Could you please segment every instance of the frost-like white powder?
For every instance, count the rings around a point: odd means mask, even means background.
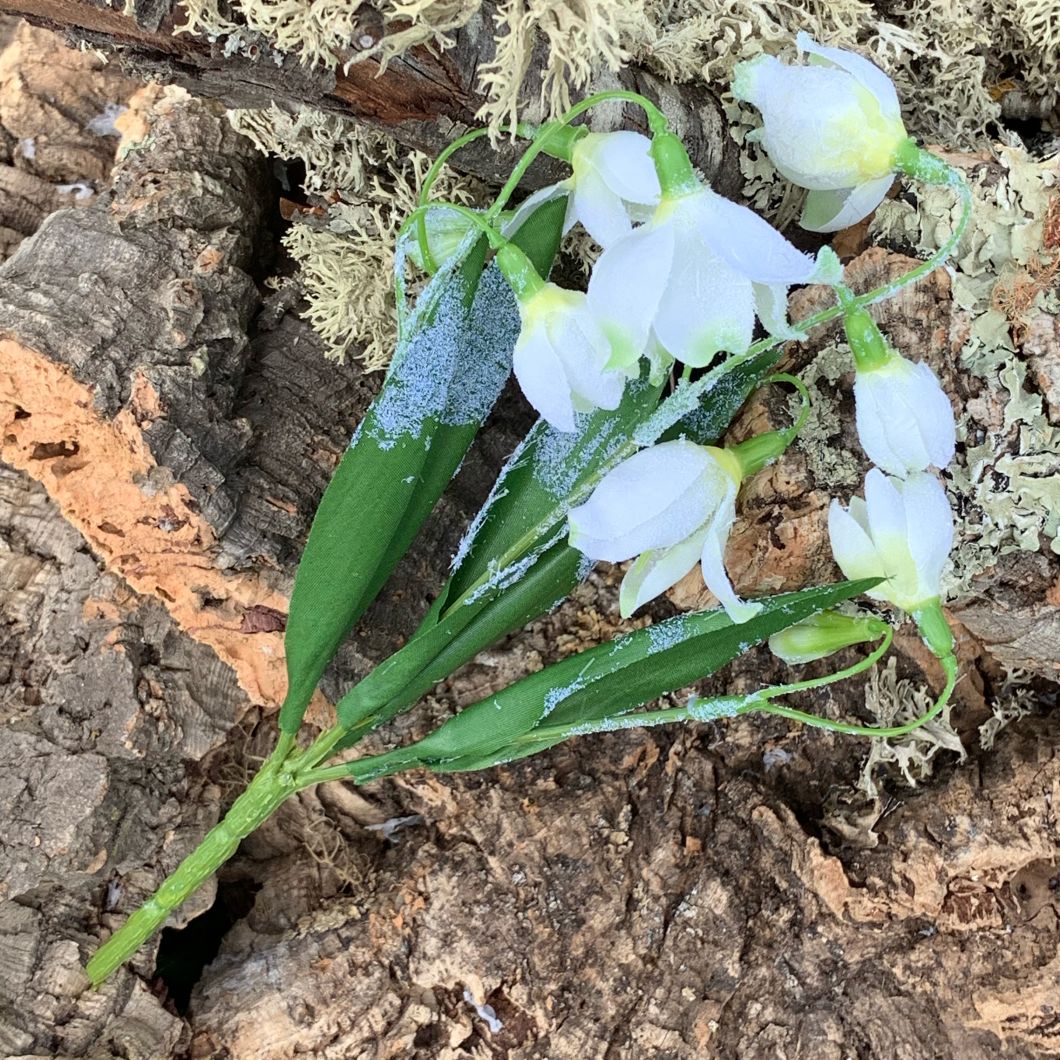
[[[668,620],[654,624],[646,629],[646,633],[649,643],[648,654],[654,654],[668,650],[683,642],[696,631],[691,620],[696,616],[688,615],[679,615]]]
[[[743,708],[749,704],[756,697],[752,696],[731,696],[712,699],[701,699],[694,697],[688,702],[686,709],[689,717],[693,720],[701,722],[710,722],[725,718],[731,719],[737,717]]]
[[[520,319],[517,301],[509,285],[493,262],[485,271],[478,286],[467,325],[466,344],[458,360],[449,397],[443,416],[443,423],[455,425],[473,424],[484,420],[500,395],[511,372],[513,351],[520,331]]]
[[[475,242],[473,232],[422,293],[412,313],[401,317],[400,330],[403,335],[384,388],[372,409],[372,435],[381,449],[391,449],[400,437],[419,437],[428,418],[457,427],[483,421],[499,396],[510,373],[511,359],[519,328],[518,309],[511,291],[495,265],[484,271],[470,310],[464,305],[462,284],[449,282]],[[399,241],[397,271],[401,277],[406,240]],[[433,309],[433,320],[425,323]]]

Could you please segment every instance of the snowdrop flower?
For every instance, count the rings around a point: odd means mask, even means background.
[[[938,607],[942,569],[952,545],[953,535],[952,513],[943,487],[933,475],[918,472],[905,479],[890,478],[874,467],[865,478],[865,500],[853,496],[847,511],[833,499],[829,512],[829,532],[833,554],[844,575],[851,579],[879,577],[887,579],[866,594],[875,599],[889,602],[910,613]]]
[[[592,559],[616,562],[638,557],[623,579],[619,607],[624,618],[680,580],[699,561],[707,587],[716,595],[734,623],[746,621],[759,611],[760,605],[737,598],[723,565],[724,549],[735,518],[735,500],[744,473],[737,457],[723,449],[702,446],[686,440],[673,440],[640,451],[607,473],[586,503],[570,511],[570,544]]]
[[[518,207],[510,224],[515,229],[541,204],[562,195],[568,195],[564,234],[578,222],[600,246],[607,247],[631,231],[632,219],[643,220],[659,201],[660,192],[659,181],[650,154],[650,139],[631,130],[607,133],[586,133],[574,139],[570,151],[571,177],[534,193]]]
[[[900,152],[912,145],[902,121],[897,93],[891,80],[874,64],[851,51],[819,46],[804,32],[795,37],[799,52],[810,54],[809,66],[789,66],[765,54],[736,67],[732,87],[734,97],[751,103],[761,111],[764,124],[759,136],[776,168],[795,184],[810,190],[801,222],[810,231],[830,232],[848,227],[871,213],[880,204],[894,179]]]
[[[854,389],[856,405],[856,424],[862,447],[871,461],[890,474],[901,476],[926,470],[930,465],[941,469],[949,463],[955,452],[955,421],[950,403],[935,374],[925,363],[908,361],[890,346],[866,310],[858,308],[846,311],[844,324],[857,367]]]
[[[611,352],[608,340],[588,307],[585,293],[567,290],[541,279],[524,253],[511,243],[498,252],[497,263],[517,296],[522,327],[513,354],[514,373],[528,401],[556,429],[567,432],[576,430],[575,413],[591,411],[596,408],[613,409],[620,403],[626,380],[624,374],[608,366]]]
[[[757,314],[771,334],[788,338],[794,334],[786,321],[787,289],[793,283],[838,282],[842,271],[833,253],[825,248],[816,259],[799,251],[754,211],[720,196],[697,181],[672,193],[666,191],[651,220],[608,247],[595,265],[588,288],[589,303],[612,342],[615,351],[612,365],[631,370],[653,337],[674,359],[693,366],[704,366],[720,351],[742,353],[751,343]]]

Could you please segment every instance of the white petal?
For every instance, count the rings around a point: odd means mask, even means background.
[[[788,295],[788,287],[783,284],[764,285],[755,283],[754,290],[756,313],[769,335],[783,340],[800,340],[806,338],[805,334],[792,327],[787,317]]]
[[[508,237],[512,236],[529,218],[536,209],[546,203],[562,196],[569,195],[573,185],[569,179],[535,191],[525,199],[515,208],[514,212],[502,226],[502,234]],[[564,232],[572,225],[565,224]],[[570,208],[568,204],[568,218],[570,214]]]
[[[751,342],[754,326],[754,292],[752,283],[717,257],[686,229],[679,229],[677,233],[673,267],[668,284],[660,302],[653,329],[658,340],[671,355],[682,363],[700,366],[707,365],[718,351],[743,352]]]
[[[736,491],[734,487],[725,502],[711,521],[704,539],[701,554],[702,573],[706,586],[717,598],[733,623],[738,624],[748,621],[761,610],[761,603],[744,601],[736,595],[724,566],[724,551],[735,517],[735,501]]]
[[[863,119],[856,82],[843,70],[819,67],[789,66],[772,57],[762,56],[737,68],[732,89],[737,98],[749,101],[759,109],[763,118],[760,140],[777,169],[787,178],[800,186],[812,189],[848,188],[861,180],[861,171],[857,158],[850,155],[849,146],[835,135],[835,129],[848,128]]]
[[[838,500],[833,500],[829,508],[828,525],[831,548],[836,562],[846,577],[852,580],[871,577],[882,577],[885,573],[879,556],[873,542],[853,511],[844,510]],[[854,508],[853,501],[859,498],[853,498],[850,508]]]
[[[630,233],[632,225],[621,197],[609,188],[597,171],[591,169],[577,178],[572,198],[572,211],[567,217],[573,216],[599,245],[606,248]]]
[[[905,511],[901,493],[894,480],[885,475],[877,468],[871,468],[865,479],[865,498],[871,536],[889,571],[893,574],[895,552],[900,556],[902,551],[908,551]]]
[[[650,206],[656,205],[660,197],[660,186],[654,163],[650,155],[651,140],[639,133],[625,130],[601,135],[591,157],[591,164],[610,188],[614,192],[627,202]]]
[[[595,408],[614,409],[619,405],[626,380],[620,372],[606,368],[610,353],[610,343],[588,308],[584,295],[571,291],[572,307],[568,312],[552,314],[546,325],[550,342],[559,359],[571,393],[575,409],[579,411],[588,411]]]
[[[752,210],[707,190],[700,195],[695,221],[699,234],[711,250],[744,276],[758,283],[807,283],[816,275],[817,264],[814,258],[798,250],[771,225]]]
[[[953,458],[955,450],[955,422],[951,404],[937,377],[927,364],[919,362],[914,364],[911,383],[915,388],[917,407],[917,416],[924,444],[932,466],[941,469],[947,466]]]
[[[575,430],[573,398],[562,363],[543,327],[521,332],[512,357],[514,373],[526,398],[542,417],[558,430],[568,432]]]
[[[569,512],[571,545],[592,558],[617,562],[656,548],[668,548],[682,541],[707,521],[726,489],[726,477],[706,448],[687,441],[679,440],[660,444],[638,452],[605,475],[587,502]]]
[[[901,476],[913,471],[926,469],[930,461],[922,440],[917,422],[906,402],[891,384],[892,374],[884,369],[858,373],[854,383],[855,405],[855,419],[859,440],[866,454],[872,462],[890,474]]]
[[[800,226],[809,231],[820,232],[833,232],[852,226],[871,214],[885,198],[894,180],[892,173],[878,179],[868,181],[850,189],[809,191],[800,221]]]
[[[626,619],[642,606],[674,585],[692,569],[700,558],[703,532],[697,532],[668,549],[652,550],[642,553],[624,576],[620,592],[620,614]]]
[[[882,368],[859,372],[855,380],[856,420],[859,436],[866,453],[873,462],[889,473],[900,476],[925,470],[930,466],[945,467],[952,458],[955,446],[955,426],[951,406],[936,376],[927,365],[897,357]]]
[[[805,52],[824,60],[834,66],[846,71],[873,94],[880,106],[881,112],[887,117],[900,118],[900,106],[895,86],[889,77],[875,64],[859,55],[849,51],[818,45],[807,33],[801,32],[796,35],[796,44],[800,53]]]
[[[902,490],[906,517],[909,546],[924,599],[938,595],[942,570],[953,544],[953,516],[945,490],[939,480],[932,475],[921,472],[905,480]]]
[[[648,225],[637,229],[605,250],[593,269],[588,288],[588,303],[615,348],[616,359],[632,360],[634,364],[647,345],[650,329],[670,274],[674,246],[672,226],[666,225]]]

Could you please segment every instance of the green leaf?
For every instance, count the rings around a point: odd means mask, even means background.
[[[505,589],[494,589],[418,634],[344,696],[337,705],[338,722],[350,730],[336,751],[353,745],[366,733],[414,704],[429,690],[486,647],[533,620],[566,597],[585,573],[584,557],[559,542],[534,562],[523,577]]]
[[[735,625],[722,610],[681,615],[572,656],[527,677],[499,693],[463,710],[419,742],[397,753],[406,767],[417,763],[439,771],[463,771],[521,757],[563,739],[562,735],[535,742],[533,731],[547,721],[548,728],[576,725],[624,714],[667,693],[686,687],[709,675],[776,632],[872,587],[877,582],[870,579],[808,589],[762,600],[763,610],[747,623]]]
[[[285,639],[288,691],[279,719],[282,731],[296,733],[312,693],[343,639],[378,593],[452,477],[508,377],[519,320],[514,299],[495,266],[481,273],[486,243],[481,239],[461,263],[440,272],[424,292],[429,301],[395,359],[381,390],[362,421],[319,506],[295,580]],[[540,207],[513,238],[546,275],[559,244],[566,200],[556,200]]]
[[[459,603],[462,594],[488,574],[494,564],[521,539],[557,533],[558,526],[544,527],[543,520],[556,511],[560,487],[571,490],[628,438],[636,424],[654,408],[661,388],[642,380],[628,389],[618,410],[582,417],[579,434],[564,434],[539,421],[503,471],[492,494],[468,534],[456,571],[417,633],[397,654],[382,664],[341,700],[337,708],[340,722],[351,730],[338,749],[353,745],[366,733],[412,705],[430,688],[484,648],[545,612],[570,592],[587,566],[583,556],[563,543],[552,546],[538,562],[521,571],[516,560],[513,572],[521,575],[499,600],[487,577],[472,603]],[[748,394],[774,367],[776,356],[769,353],[735,369],[733,381],[719,385],[697,421],[697,441],[715,442],[728,426]],[[559,455],[569,458],[569,467],[580,468],[580,474],[571,475]],[[460,604],[446,609],[446,602]]]
[[[736,366],[727,373],[706,393],[696,409],[663,435],[662,441],[684,437],[699,444],[712,445],[717,443],[749,396],[773,371],[781,355],[780,349],[773,349]]]

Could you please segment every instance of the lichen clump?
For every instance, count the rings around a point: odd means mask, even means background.
[[[262,110],[235,110],[228,115],[234,127],[265,152],[302,160],[306,168],[304,190],[334,202],[307,212],[285,233],[282,243],[300,267],[297,279],[306,302],[303,315],[325,342],[325,355],[339,362],[355,355],[369,371],[386,367],[393,353],[396,318],[393,277],[395,240],[399,226],[417,204],[419,189],[431,161],[425,154],[400,148],[390,137],[364,128],[347,119],[303,107],[290,114],[275,106]],[[482,189],[474,180],[444,173],[436,185],[440,197],[469,204],[482,197]]]
[[[1013,0],[1001,5],[979,0],[916,0],[885,12],[862,0],[795,0],[778,6],[755,0],[505,0],[492,12],[497,54],[479,70],[479,87],[486,99],[479,116],[497,132],[530,105],[534,117],[554,116],[600,75],[636,61],[672,82],[703,82],[724,92],[735,64],[764,51],[786,50],[799,29],[831,45],[861,49],[893,77],[904,100],[909,131],[924,140],[968,149],[998,135],[997,119],[1007,109],[1021,116],[1045,116],[1060,98],[1060,25],[1053,0]],[[372,58],[384,63],[420,44],[442,49],[453,46],[455,32],[483,15],[479,0],[190,0],[181,30],[222,41],[229,52],[291,54],[306,64],[335,68]]]

